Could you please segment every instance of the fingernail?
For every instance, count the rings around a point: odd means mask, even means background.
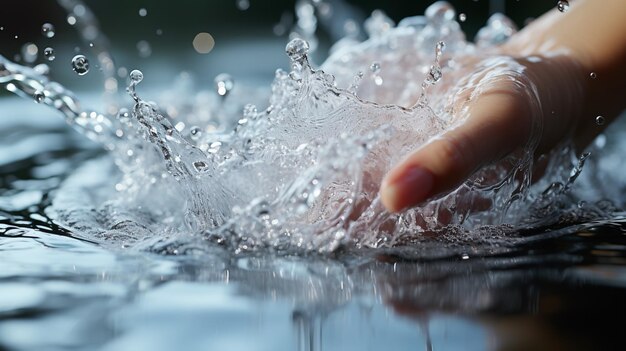
[[[395,212],[420,203],[430,196],[434,182],[434,177],[431,172],[421,167],[411,167],[406,169],[404,173],[397,177],[394,181],[389,183],[384,187],[381,195],[383,202],[388,209]]]

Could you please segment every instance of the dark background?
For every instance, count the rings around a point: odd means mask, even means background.
[[[199,84],[210,84],[216,74],[226,71],[240,80],[270,80],[276,68],[288,66],[283,50],[288,35],[277,36],[273,29],[283,16],[293,17],[295,0],[251,0],[248,10],[239,10],[236,0],[205,1],[189,0],[165,1],[129,0],[86,0],[85,4],[96,14],[102,31],[109,38],[111,51],[118,65],[129,69],[139,68],[145,73],[146,82],[159,83],[169,82],[181,70],[191,71]],[[53,0],[3,0],[0,15],[0,54],[10,59],[19,54],[24,43],[31,42],[38,46],[40,55],[37,63],[46,62],[41,54],[46,46],[55,48],[57,59],[50,63],[53,78],[74,89],[101,87],[102,77],[93,68],[97,63],[87,43],[82,42],[74,27],[67,24],[65,11]],[[469,39],[484,25],[491,12],[503,12],[521,27],[530,18],[539,16],[556,5],[556,1],[536,0],[451,0],[458,13],[465,13],[468,19],[461,24]],[[381,9],[396,22],[407,16],[420,15],[433,1],[418,1],[346,0],[341,2],[346,5],[359,23],[375,9]],[[191,43],[197,32],[210,32],[215,39],[214,51],[205,55],[196,53]],[[77,52],[85,54],[92,64],[92,71],[85,76],[79,77],[71,71],[70,60]],[[326,55],[332,37],[320,24],[318,32],[322,41],[316,56],[319,63]],[[136,45],[141,39],[150,43],[152,54],[147,58],[140,57]],[[47,22],[54,24],[57,32],[54,38],[45,38],[41,33],[41,25]],[[141,7],[149,12],[142,18],[138,13]],[[157,28],[162,31],[162,35],[156,35]]]

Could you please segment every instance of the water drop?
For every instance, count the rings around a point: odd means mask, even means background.
[[[137,44],[136,46],[140,57],[145,58],[149,57],[152,53],[152,50],[150,45],[149,42],[148,42],[144,40],[140,40]]]
[[[568,1],[566,0],[559,0],[557,4],[557,8],[560,12],[564,13],[568,11],[570,6]]]
[[[243,11],[247,10],[250,6],[249,0],[237,0],[236,3],[238,9]]]
[[[39,50],[37,46],[33,43],[27,43],[22,46],[21,54],[22,52],[22,57],[26,63],[32,63],[36,61]]]
[[[72,26],[76,24],[77,21],[75,16],[71,15],[68,15],[67,18],[67,23]]]
[[[601,126],[605,124],[605,118],[603,116],[599,115],[600,116],[597,116],[595,120],[597,125]]]
[[[594,72],[591,72],[590,74],[590,78],[595,79],[597,76],[598,75]]]
[[[43,92],[38,90],[38,91],[35,92],[33,96],[36,103],[40,103],[44,101],[45,97],[44,93]]]
[[[380,72],[381,68],[381,66],[379,62],[373,62],[370,67],[370,71],[371,69],[372,73],[377,74]]]
[[[52,24],[48,23],[44,23],[46,24],[43,24],[41,29],[42,33],[45,37],[50,38],[54,37],[55,33],[55,28]]]
[[[467,18],[467,15],[464,13],[460,13],[459,16],[459,21],[461,22],[465,22]]]
[[[85,56],[80,54],[75,56],[74,56],[71,62],[72,68],[76,73],[80,75],[84,75],[88,73],[89,71],[89,62]]]
[[[139,16],[144,17],[147,15],[147,10],[144,8],[140,8],[138,12],[139,14]]]
[[[428,77],[431,83],[434,84],[439,81],[442,77],[442,73],[440,68],[437,66],[431,66],[429,73],[429,77]]]
[[[191,139],[195,141],[197,141],[202,135],[202,130],[200,127],[196,126],[192,126],[189,131]]]
[[[309,46],[308,42],[300,38],[295,38],[288,43],[285,50],[290,59],[294,62],[300,62],[305,58],[309,51]]]
[[[131,80],[131,83],[135,84],[135,85],[140,83],[143,79],[143,73],[139,70],[132,70],[129,76]]]
[[[436,60],[438,61],[441,56],[443,53],[446,47],[446,46],[445,42],[441,41],[439,41],[436,45]]]
[[[225,73],[224,73],[217,75],[214,80],[216,88],[218,95],[223,96],[221,97],[226,97],[234,87],[234,81],[230,75]]]
[[[54,49],[50,47],[48,47],[44,49],[44,56],[48,61],[52,61],[54,60],[56,56],[55,55]]]
[[[204,54],[208,54],[213,48],[215,44],[214,39],[211,34],[205,32],[201,32],[196,35],[193,40],[192,44],[197,53]]]

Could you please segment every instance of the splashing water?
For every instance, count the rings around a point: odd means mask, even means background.
[[[71,93],[34,70],[0,58],[0,84],[8,90],[61,110],[69,124],[110,151],[108,156],[87,163],[66,181],[55,197],[52,216],[69,227],[106,242],[141,247],[178,245],[182,242],[219,242],[239,252],[260,247],[330,251],[342,245],[375,247],[392,246],[408,236],[414,238],[445,228],[473,228],[484,224],[518,223],[532,196],[530,184],[534,143],[496,164],[485,168],[450,194],[402,214],[390,214],[382,208],[377,190],[385,173],[405,155],[451,127],[456,122],[447,97],[471,93],[490,80],[491,74],[478,81],[455,82],[468,68],[460,64],[465,59],[482,73],[495,72],[533,90],[517,63],[502,57],[480,57],[475,49],[501,44],[516,32],[515,26],[504,16],[495,14],[478,34],[476,45],[465,41],[453,8],[443,1],[430,5],[425,15],[403,20],[397,27],[380,11],[374,12],[365,25],[370,38],[362,43],[343,44],[316,70],[308,59],[311,43],[296,36],[285,48],[291,64],[290,72],[277,70],[265,109],[248,103],[241,114],[236,108],[234,81],[226,73],[215,78],[216,95],[197,106],[208,114],[192,113],[178,116],[176,125],[157,104],[144,101],[136,90],[144,78],[141,70],[130,71],[128,92],[134,102],[132,109],[122,108],[114,116],[83,110]],[[72,61],[72,69],[81,76],[90,70],[86,56],[76,55]],[[299,18],[306,18],[312,9],[299,2]],[[489,211],[475,211],[473,204],[487,201]],[[310,38],[315,23],[299,23]],[[62,1],[75,12],[76,1]],[[361,79],[368,68],[373,79]]]

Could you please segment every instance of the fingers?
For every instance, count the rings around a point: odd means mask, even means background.
[[[482,94],[472,104],[465,119],[455,128],[432,140],[412,154],[389,172],[383,181],[380,194],[382,202],[389,211],[396,212],[417,205],[434,196],[453,190],[481,167],[500,158],[526,143],[530,135],[532,123],[531,110],[526,97],[506,89],[494,89],[490,92]]]

